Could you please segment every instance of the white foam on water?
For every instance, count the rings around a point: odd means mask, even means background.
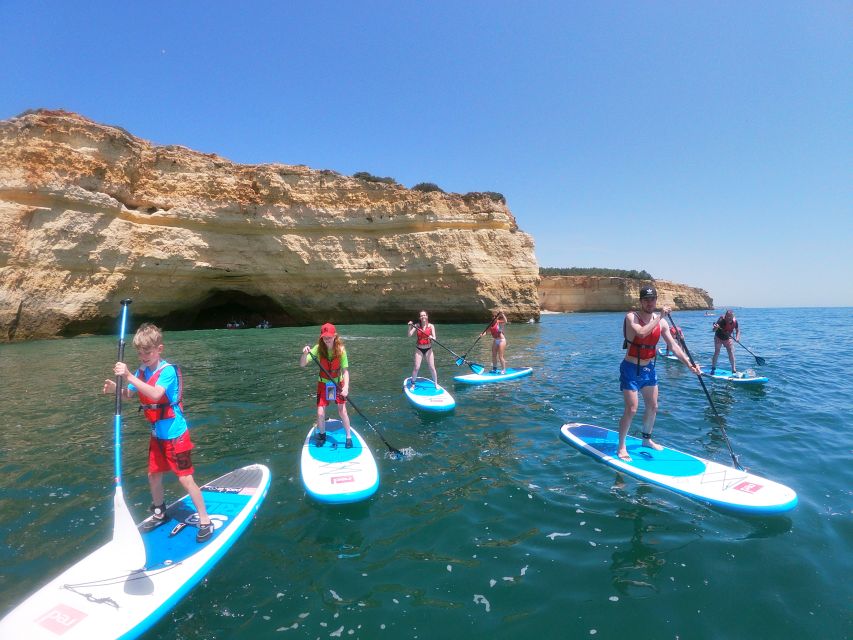
[[[473,600],[475,604],[483,604],[487,613],[490,612],[490,604],[488,600],[484,596],[480,594],[474,594]]]
[[[496,580],[492,579],[491,578],[489,582],[490,586],[490,587],[494,587],[497,582]]]
[[[449,563],[447,566],[447,570],[448,572],[452,572],[452,567]]]
[[[335,591],[330,589],[329,591],[331,595],[334,599],[338,601],[342,601],[342,599]]]
[[[526,573],[529,566],[530,565],[526,565],[521,569],[520,574],[520,576],[524,576]]]
[[[546,537],[551,538],[549,539],[553,540],[558,537],[563,537],[570,536],[572,532],[564,532],[566,533],[558,532],[554,532],[552,533],[547,535]]]
[[[335,631],[332,632],[328,635],[331,637],[341,637],[342,633],[344,629],[343,625]]]

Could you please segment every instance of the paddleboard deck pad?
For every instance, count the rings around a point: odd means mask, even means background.
[[[196,542],[198,516],[188,495],[168,506],[166,523],[143,535],[146,552],[146,566],[134,571],[120,570],[122,550],[117,543],[109,542],[68,569],[31,596],[0,621],[0,638],[110,640],[136,638],[152,626],[176,604],[224,555],[248,526],[269,490],[270,474],[268,467],[257,464],[237,469],[201,487],[207,510],[215,528],[211,538],[203,543]]]
[[[729,382],[740,385],[760,385],[765,384],[770,381],[767,377],[759,376],[753,371],[749,370],[734,372],[730,370],[717,367],[712,375],[710,367],[702,366],[702,372],[704,376],[717,380]]]
[[[408,400],[416,407],[421,410],[429,412],[444,412],[454,409],[456,402],[449,392],[441,386],[436,387],[433,380],[420,377],[416,378],[414,388],[410,388],[411,382],[411,378],[406,378],[403,384],[403,390]]]
[[[748,514],[763,515],[784,513],[794,508],[798,501],[796,492],[788,487],[756,475],[666,447],[660,452],[643,446],[641,440],[630,436],[626,437],[626,447],[632,460],[625,461],[617,457],[618,432],[584,423],[568,423],[560,428],[560,438],[584,453],[603,463],[637,478],[666,488],[694,499],[725,509]]]
[[[316,428],[312,427],[305,438],[301,456],[301,474],[304,487],[310,496],[320,502],[334,504],[350,503],[367,499],[375,493],[379,485],[379,473],[374,457],[367,444],[359,433],[352,427],[351,432],[353,446],[349,449],[345,448],[346,436],[344,426],[340,420],[326,419],[326,441],[322,447],[316,446],[318,441]]]
[[[464,384],[477,385],[516,379],[532,374],[532,368],[528,367],[526,368],[508,368],[504,374],[497,371],[485,371],[480,374],[473,373],[465,375],[454,376],[454,381]]]

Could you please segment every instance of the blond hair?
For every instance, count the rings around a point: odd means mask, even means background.
[[[133,339],[133,346],[138,350],[147,350],[155,348],[163,344],[163,338],[161,330],[155,325],[151,323],[143,323],[137,330]]]

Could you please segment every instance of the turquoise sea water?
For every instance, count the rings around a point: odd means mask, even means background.
[[[167,356],[184,367],[187,412],[198,447],[194,456],[200,483],[254,461],[269,465],[273,474],[272,488],[254,523],[210,575],[152,629],[145,638],[589,638],[845,638],[853,636],[851,402],[853,385],[846,365],[853,360],[853,315],[849,309],[738,309],[743,343],[768,361],[762,368],[738,346],[738,368],[753,367],[771,381],[758,390],[707,382],[737,455],[752,472],[791,486],[799,493],[800,505],[784,517],[735,516],[618,474],[559,441],[558,428],[566,421],[584,421],[615,429],[623,406],[618,386],[622,314],[546,315],[540,324],[509,324],[508,365],[535,367],[533,376],[512,382],[471,388],[453,384],[452,376],[463,371],[446,352],[436,350],[440,380],[457,399],[456,411],[444,417],[418,414],[401,393],[402,380],[410,374],[413,343],[403,326],[339,326],[350,355],[353,400],[392,445],[411,452],[404,460],[390,458],[380,438],[352,411],[353,419],[379,458],[381,485],[371,501],[342,507],[321,506],[305,496],[299,476],[299,449],[314,416],[314,371],[297,366],[301,347],[316,340],[317,328],[167,333]],[[99,392],[115,358],[116,338],[91,337],[0,346],[0,615],[111,536],[113,401]],[[659,361],[661,404],[655,434],[666,445],[728,464],[731,458],[698,381],[681,364]],[[141,520],[150,501],[145,478],[146,426],[133,405],[125,408],[125,493],[133,514]],[[710,361],[713,318],[694,312],[674,314],[697,361]],[[463,352],[482,326],[439,324],[439,340]],[[485,338],[474,352],[474,361],[489,364]],[[178,498],[178,484],[168,481],[167,498]]]

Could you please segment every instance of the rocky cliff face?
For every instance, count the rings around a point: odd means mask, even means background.
[[[397,322],[416,317],[417,310],[427,309],[437,321],[481,321],[499,307],[513,320],[539,318],[538,271],[531,237],[520,230],[507,206],[490,195],[427,193],[295,165],[238,165],[218,156],[175,146],[155,146],[116,127],[102,125],[68,112],[35,111],[0,123],[0,341],[114,330],[121,297],[133,297],[133,318],[156,320],[169,329],[221,327],[230,319],[253,323],[265,318],[275,325],[364,322]]]
[[[648,284],[637,280],[614,277],[577,276],[542,276],[539,287],[540,306],[542,310],[558,312],[585,311],[625,311],[637,305],[640,286]],[[675,310],[713,309],[713,301],[707,292],[701,289],[662,280],[657,280],[653,283],[658,292],[659,305],[670,305]]]

